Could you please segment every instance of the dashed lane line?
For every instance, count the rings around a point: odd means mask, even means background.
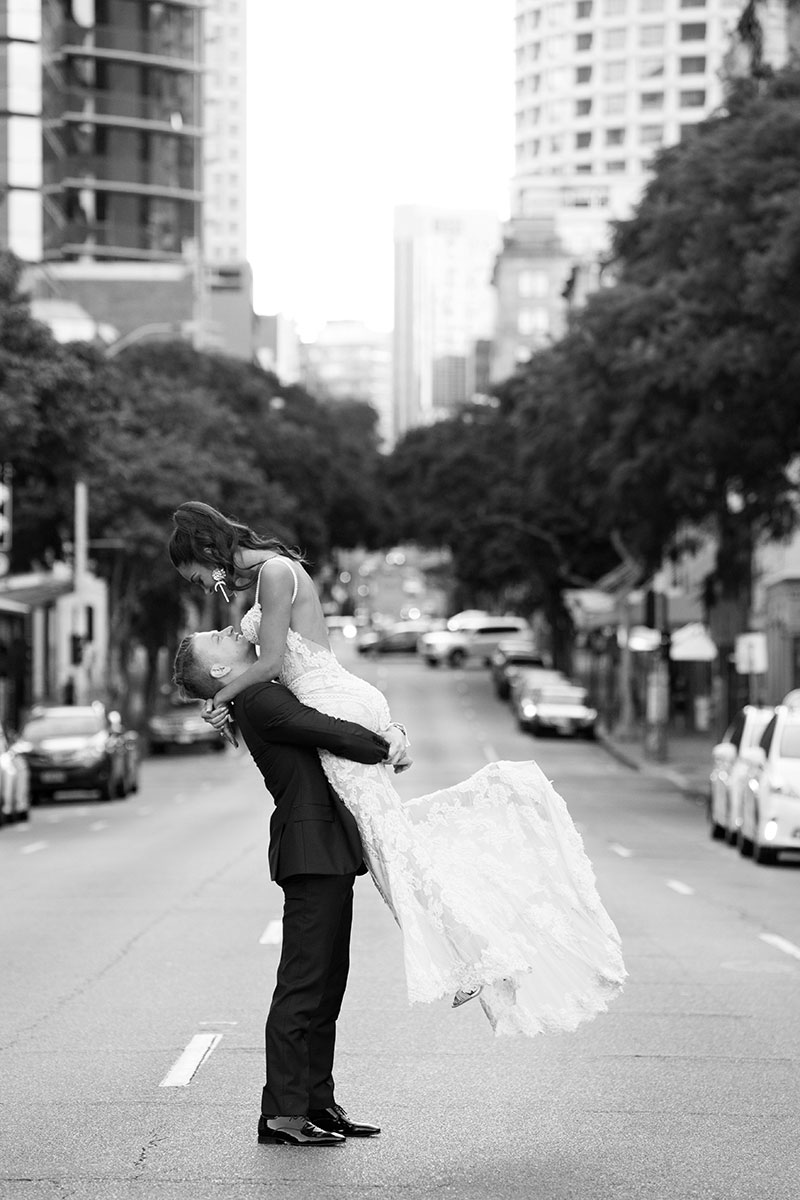
[[[93,822],[90,826],[90,831],[97,832],[104,830],[108,827],[108,822],[100,820]]]
[[[763,933],[758,936],[764,942],[790,956],[800,960],[800,947],[788,940],[778,935],[766,933]]]
[[[158,1086],[163,1087],[182,1087],[188,1085],[203,1063],[209,1056],[220,1042],[223,1034],[215,1033],[194,1034],[183,1052],[170,1069]]]
[[[693,888],[679,880],[668,880],[665,885],[678,894],[688,896],[696,894]]]
[[[633,851],[625,846],[615,842],[609,844],[609,849],[620,857],[623,858],[628,858],[633,857]]]
[[[259,940],[259,943],[263,945],[279,945],[282,940],[282,922],[279,920],[271,920]]]
[[[30,843],[20,848],[20,853],[25,854],[32,854],[45,849],[47,847],[48,843],[44,841],[40,841],[36,842]]]

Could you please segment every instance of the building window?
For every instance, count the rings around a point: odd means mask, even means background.
[[[616,28],[614,29],[608,29],[603,31],[603,45],[605,49],[612,50],[618,50],[625,47],[627,34],[627,30],[623,28]]]
[[[613,128],[605,130],[605,144],[608,146],[623,145],[625,138],[625,130],[622,128]]]
[[[575,170],[576,174],[588,174],[592,173],[592,164],[587,162],[585,163],[580,163],[576,164]]]
[[[706,36],[706,23],[692,23],[690,24],[682,24],[680,27],[680,40],[684,42],[693,41],[704,40]]]
[[[682,57],[680,60],[680,74],[701,74],[705,72],[706,68],[706,58],[702,56],[694,57]]]
[[[706,95],[705,90],[699,89],[694,90],[682,90],[680,93],[680,107],[685,108],[692,108],[703,107],[706,102]]]
[[[583,99],[577,99],[575,107],[575,115],[578,117],[587,116],[591,114],[592,110],[592,100],[588,98]]]
[[[639,33],[639,45],[645,47],[662,46],[664,43],[664,27],[661,25],[645,25],[640,28]]]
[[[592,135],[590,131],[581,131],[576,134],[575,139],[575,145],[576,149],[585,149],[591,147]]]
[[[624,160],[611,160],[606,163],[606,171],[609,173],[623,173],[626,168],[626,164]]]
[[[626,75],[626,63],[623,61],[615,61],[611,62],[607,62],[603,64],[603,78],[605,82],[620,82],[624,80]]]
[[[641,145],[650,146],[659,146],[663,144],[663,137],[664,133],[663,126],[642,126],[639,131],[639,141]]]
[[[518,331],[523,336],[545,335],[549,329],[549,315],[546,309],[537,308],[535,309],[522,309],[518,315]]]
[[[705,0],[680,0],[680,8],[705,8]]]
[[[663,92],[655,92],[653,93],[642,93],[640,97],[640,108],[644,111],[651,111],[663,109],[664,100],[664,96]]]
[[[626,96],[623,94],[611,94],[603,97],[603,112],[607,115],[612,115],[624,113],[626,106]]]
[[[547,296],[549,289],[549,278],[546,272],[541,270],[526,269],[521,271],[518,277],[518,286],[519,296],[527,298],[534,297],[541,298]]]
[[[638,66],[638,74],[640,78],[654,78],[662,76],[664,73],[665,65],[663,57],[647,57],[640,60]]]
[[[586,84],[591,82],[592,78],[592,66],[581,66],[576,69],[576,74],[575,78],[576,84]]]
[[[593,35],[590,33],[581,33],[576,36],[576,51],[581,52],[591,50],[593,42]]]
[[[593,5],[592,0],[578,0],[576,7],[576,19],[587,19],[591,17]]]
[[[626,12],[627,8],[627,0],[604,0],[603,7],[603,12],[605,16],[617,16]]]
[[[664,0],[639,0],[639,8],[640,12],[645,13],[662,12],[664,8]]]

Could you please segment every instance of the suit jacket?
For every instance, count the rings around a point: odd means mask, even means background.
[[[270,823],[269,861],[271,878],[277,882],[296,874],[338,875],[365,872],[362,847],[356,821],[330,785],[321,766],[317,750],[323,749],[358,762],[375,764],[385,760],[389,746],[383,738],[357,724],[330,717],[304,705],[283,685],[273,682],[254,685],[236,697],[233,707],[238,728],[276,803]]]

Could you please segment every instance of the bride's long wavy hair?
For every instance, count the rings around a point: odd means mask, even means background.
[[[260,535],[246,525],[227,517],[209,505],[199,501],[189,501],[180,505],[173,515],[173,529],[168,546],[169,559],[176,568],[192,563],[206,563],[225,570],[226,585],[236,591],[245,591],[251,586],[256,569],[244,570],[235,563],[236,552],[240,549],[268,550],[299,562],[304,562],[302,554],[295,548],[290,547],[277,538]]]

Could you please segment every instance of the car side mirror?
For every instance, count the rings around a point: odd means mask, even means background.
[[[737,754],[737,750],[734,744],[726,741],[715,745],[712,751],[712,755],[714,762],[718,765],[726,767],[731,767],[735,761]]]

